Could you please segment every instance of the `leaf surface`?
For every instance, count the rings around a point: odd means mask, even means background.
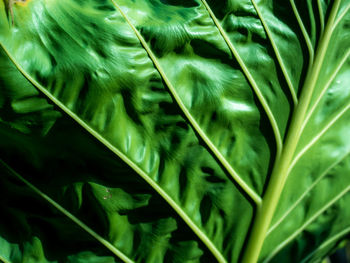
[[[0,118],[2,139],[0,151],[8,176],[18,175],[29,183],[21,186],[75,229],[84,233],[90,244],[53,254],[53,244],[37,234],[38,229],[26,231],[26,239],[9,240],[3,230],[0,234],[6,248],[0,256],[8,260],[9,250],[23,256],[32,253],[42,255],[43,262],[53,262],[63,259],[73,262],[110,262],[208,262],[288,262],[314,262],[325,256],[348,233],[350,220],[347,206],[350,187],[348,176],[350,167],[349,118],[350,35],[349,30],[350,4],[348,0],[293,2],[282,3],[272,0],[217,1],[213,0],[179,1],[79,0],[45,1],[36,0],[12,4],[14,24],[8,19],[8,2],[0,2],[0,44],[2,48],[0,60]],[[60,204],[67,214],[56,211],[54,203]],[[53,202],[42,200],[41,192],[47,194]],[[90,248],[94,241],[99,246],[98,251]],[[62,240],[69,238],[69,234],[61,233]],[[23,168],[17,169],[18,161],[23,162]],[[54,224],[55,232],[62,227]],[[10,213],[7,220],[17,216]]]

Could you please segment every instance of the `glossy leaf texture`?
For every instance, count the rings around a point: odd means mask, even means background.
[[[1,188],[0,259],[5,262],[233,262],[318,262],[349,235],[350,145],[350,87],[350,0],[277,1],[273,0],[47,0],[8,1],[3,0],[0,4],[0,153]]]

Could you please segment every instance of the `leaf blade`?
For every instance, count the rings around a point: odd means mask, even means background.
[[[272,129],[273,129],[277,147],[277,157],[279,156],[282,149],[282,137],[276,120],[274,115],[265,99],[256,82],[236,49],[231,42],[228,37],[224,30],[221,26],[219,22],[216,18],[215,15],[208,4],[207,4],[206,0],[201,0],[204,5],[208,11],[214,22],[234,56],[237,60],[250,83],[267,115],[271,123]]]
[[[136,164],[124,154],[108,141],[70,110],[43,87],[28,75],[25,71],[21,70],[22,74],[31,82],[54,103],[68,115],[83,127],[91,134],[110,150],[126,163],[137,173],[163,197],[169,204],[180,216],[208,247],[213,253],[219,262],[227,262],[218,250],[212,243],[210,239],[198,227],[174,200],[154,181]],[[10,56],[3,45],[0,42],[0,44],[5,51]],[[16,65],[20,70],[20,67],[17,63]],[[131,261],[125,261],[128,262],[133,262]]]
[[[261,197],[246,183],[228,162],[226,159],[208,137],[188,110],[177,93],[175,89],[162,68],[156,57],[142,36],[116,2],[115,0],[111,0],[133,30],[155,65],[160,74],[167,85],[173,96],[181,109],[191,124],[203,140],[208,146],[212,151],[217,158],[227,170],[232,177],[241,187],[254,202],[259,206],[261,202]],[[219,253],[215,250],[215,254]],[[220,257],[222,261],[224,257]]]
[[[60,205],[29,182],[20,175],[9,166],[1,159],[0,160],[0,164],[6,169],[14,176],[16,177],[28,186],[31,190],[35,192],[63,214],[66,216],[76,224],[87,232],[102,244],[114,254],[126,263],[132,263],[134,262],[123,253],[106,240],[99,235],[94,231],[73,215]]]
[[[243,228],[238,231],[247,231],[249,220],[235,224],[230,223],[234,220],[234,216],[229,215],[226,207],[231,207],[233,199],[239,202],[245,203],[241,206],[247,209],[245,217],[250,218],[251,204],[241,195],[230,181],[221,170],[217,163],[212,158],[205,148],[199,144],[191,129],[187,128],[187,124],[177,112],[173,113],[163,112],[164,106],[160,105],[160,114],[153,116],[142,116],[138,120],[136,116],[129,113],[135,109],[132,103],[133,107],[124,109],[123,102],[118,98],[109,95],[99,97],[98,93],[93,95],[98,97],[95,97],[86,99],[86,91],[82,89],[89,86],[84,81],[80,74],[85,72],[88,67],[82,60],[79,54],[77,61],[71,60],[69,55],[63,62],[75,63],[79,64],[79,71],[69,72],[63,71],[65,77],[70,74],[75,77],[67,78],[66,82],[62,83],[60,74],[54,71],[42,72],[49,75],[50,79],[39,77],[41,68],[26,68],[23,72],[28,70],[27,76],[36,81],[36,84],[43,86],[41,82],[48,86],[46,96],[51,94],[51,98],[57,97],[56,103],[61,102],[62,109],[77,121],[84,125],[84,121],[91,124],[91,130],[96,129],[103,132],[107,135],[110,140],[114,142],[123,154],[132,156],[132,161],[142,166],[143,169],[147,170],[147,175],[162,186],[161,188],[169,194],[170,198],[181,204],[181,210],[186,209],[186,213],[189,213],[194,224],[201,232],[211,236],[214,241],[209,240],[221,250],[224,242],[224,236],[228,235],[230,229],[235,231],[239,228]],[[135,57],[143,62],[135,66],[140,67],[144,70],[139,74],[143,77],[145,72],[155,74],[155,70],[150,65],[149,59],[145,60],[145,53],[140,47],[134,36],[130,36],[130,30],[119,15],[114,21],[123,22],[122,28],[128,33],[120,32],[133,40],[127,40],[138,47],[134,49],[130,47],[136,55]],[[156,144],[159,140],[150,141],[155,138],[160,135],[155,133],[152,126],[158,122],[169,121],[163,117],[168,114],[171,126],[167,122],[163,125],[169,125],[172,129],[164,129],[170,134],[162,133],[160,134],[166,138],[159,142],[160,146]],[[113,83],[114,87],[119,87],[112,82],[115,81],[119,84],[114,76],[112,81],[106,77],[107,73],[102,71],[98,68],[97,72],[92,71],[91,74],[94,78],[97,75],[101,80],[107,79],[107,84]],[[8,39],[2,40],[15,56],[21,66],[23,62],[20,51],[16,52],[18,47],[9,45]],[[71,10],[59,10],[54,10],[53,6],[45,6],[50,12],[50,19],[62,16],[62,11],[66,12],[70,15]],[[73,46],[72,50],[78,49],[85,43],[80,39],[71,39],[68,37],[60,44],[66,44],[65,41],[69,42]],[[113,103],[112,117],[107,114],[101,112],[108,103],[102,99],[106,98],[111,99]],[[240,245],[232,252],[227,249],[225,257],[238,257],[239,247],[244,243],[241,237],[236,242]],[[40,35],[40,41],[46,43],[49,47],[49,51],[54,54],[58,51],[51,47],[51,39],[46,36],[44,30],[44,34]],[[173,143],[172,138],[177,139],[179,129],[174,128],[180,128],[180,134],[187,138],[182,144]],[[194,208],[189,197],[192,195],[199,196],[204,200],[197,203]],[[183,184],[176,188],[170,189],[169,184],[174,184],[180,177],[188,177],[190,180],[181,178]],[[196,186],[195,181],[190,182],[192,174],[194,169],[201,175],[195,178],[201,183]],[[172,103],[168,95],[161,97],[160,101],[167,106]],[[156,88],[163,91],[163,87],[159,83],[161,79],[157,76],[151,76],[157,84]],[[223,222],[218,218],[213,215],[223,213],[227,214],[227,221]],[[94,82],[91,86],[96,85],[100,88],[102,92],[111,87],[107,86],[100,86]],[[124,110],[134,118],[121,118]],[[53,57],[58,60],[62,57],[62,49]],[[57,82],[50,77],[51,72],[57,73]],[[108,119],[114,118],[113,129],[108,129],[111,127]],[[70,36],[73,36],[74,28],[68,28],[67,30]],[[113,70],[117,68],[115,61],[111,59],[111,64]],[[170,149],[167,149],[161,143],[173,144]],[[177,148],[183,152],[181,156],[176,156]],[[153,122],[147,123],[141,118],[149,118]],[[76,5],[73,9],[80,11],[81,6]],[[208,215],[207,209],[204,205],[208,205],[211,212]],[[128,126],[129,119],[132,119],[133,125]],[[95,100],[102,104],[92,103],[90,99]],[[56,35],[50,36],[52,31],[48,31],[50,37],[55,39]],[[153,152],[148,150],[160,149],[159,152]],[[77,12],[78,19],[84,19],[84,13],[81,18]],[[115,115],[116,110],[120,114],[117,119]],[[129,99],[128,93],[121,95]],[[111,30],[111,25],[107,23],[106,27]],[[113,27],[113,31],[107,33],[119,32]],[[147,87],[147,91],[155,93],[155,91],[149,91],[151,87]],[[113,17],[117,13],[113,8]],[[140,91],[130,94],[132,95],[139,94]],[[159,132],[159,127],[155,127],[155,131]],[[68,1],[64,4],[70,3],[72,5],[73,1]],[[50,20],[46,25],[51,25],[52,21]],[[124,88],[125,84],[121,82],[121,87]],[[132,83],[131,87],[139,87]],[[147,115],[147,107],[146,112],[139,115]],[[161,156],[161,164],[158,158],[157,156]],[[197,158],[199,164],[193,162]],[[228,189],[233,191],[228,195]],[[62,28],[68,24],[61,24]],[[173,155],[178,158],[170,158]],[[96,91],[95,87],[90,90]],[[144,109],[135,108],[139,111]],[[161,172],[157,173],[158,167]],[[90,77],[89,72],[86,78]],[[127,132],[128,136],[123,137]],[[25,32],[24,27],[21,32]],[[114,54],[109,54],[112,58]],[[134,56],[130,61],[134,61]],[[144,96],[142,99],[150,97]],[[75,99],[80,103],[75,103]],[[222,226],[227,223],[227,227]],[[218,235],[221,231],[223,235]],[[228,245],[233,246],[233,242]],[[60,65],[59,60],[56,64]],[[135,78],[133,74],[131,79]],[[180,186],[185,188],[181,190]],[[158,100],[155,105],[159,104]],[[170,150],[175,151],[173,154]],[[203,159],[207,160],[206,164]],[[97,63],[97,67],[101,65]],[[67,85],[69,88],[65,89]],[[81,117],[82,121],[78,118]]]

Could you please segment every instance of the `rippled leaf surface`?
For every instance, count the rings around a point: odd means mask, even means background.
[[[30,0],[25,1],[2,0],[0,4],[0,163],[1,178],[0,259],[5,262],[77,262],[81,263],[138,262],[319,262],[349,235],[350,145],[350,87],[350,0],[289,1],[261,0],[84,0]]]

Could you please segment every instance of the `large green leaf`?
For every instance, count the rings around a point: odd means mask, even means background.
[[[350,77],[350,0],[322,1],[229,0],[59,0],[5,1],[0,1],[0,133],[1,209],[5,215],[0,220],[0,259],[6,262],[316,262],[328,254],[350,231],[349,191],[350,187],[350,142],[349,83]]]

